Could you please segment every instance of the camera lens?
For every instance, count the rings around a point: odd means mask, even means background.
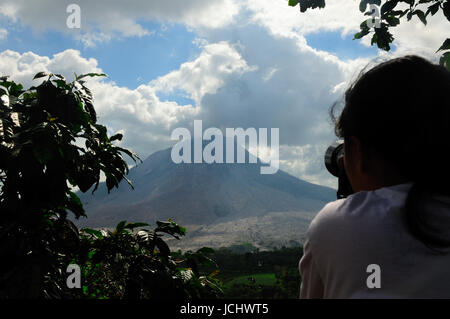
[[[328,148],[325,154],[325,165],[328,171],[333,175],[337,177],[339,177],[341,173],[341,169],[340,169],[338,161],[339,157],[343,155],[344,151],[344,145],[343,141],[337,141],[328,147]]]

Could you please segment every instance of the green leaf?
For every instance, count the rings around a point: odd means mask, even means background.
[[[443,12],[447,19],[448,20],[450,21],[450,1],[448,0],[443,4],[442,9],[443,7]]]
[[[363,30],[360,32],[355,34],[353,40],[358,39],[360,39],[369,33],[369,30]]]
[[[446,50],[450,50],[450,38],[447,38],[444,42],[442,46],[436,51],[436,53],[440,51]]]
[[[1,83],[3,88],[6,89],[6,93],[8,96],[9,94],[10,100],[12,96],[15,97],[19,97],[23,92],[24,94],[23,87],[21,84],[17,84],[13,81],[7,81],[2,83]]]
[[[62,88],[68,90],[70,89],[70,85],[65,82],[66,81],[59,79],[55,79],[57,80],[52,80],[52,82],[56,83],[56,84],[58,88]]]
[[[119,233],[120,233],[125,229],[126,221],[121,221],[116,227],[116,232]]]
[[[106,171],[104,171],[106,178],[106,184],[108,192],[109,194],[114,187],[118,188],[119,184],[119,182],[116,176]]]
[[[370,29],[371,28],[369,28],[367,23],[370,19],[363,21],[360,25],[361,30],[364,31],[368,31],[369,33]]]
[[[394,1],[390,0],[392,1],[388,1],[381,7],[380,12],[381,16],[383,17],[388,13],[390,12],[397,6],[398,2],[399,1]]]
[[[367,6],[368,2],[367,0],[361,0],[360,4],[359,5],[359,9],[361,12],[365,12],[367,10]]]
[[[446,67],[450,72],[450,52],[447,52],[443,54],[440,59],[440,65]]]
[[[426,14],[427,17],[430,12],[433,17],[436,14],[440,7],[440,3],[438,2],[428,7]]]
[[[61,80],[66,81],[65,77],[59,74],[53,74],[53,75]]]
[[[79,197],[73,192],[69,191],[70,200],[69,201],[66,207],[74,213],[76,218],[78,218],[81,216],[85,216],[85,211],[83,207],[82,203]]]
[[[401,2],[404,2],[410,5],[411,8],[414,4],[416,2],[414,1],[416,0],[401,0]]]
[[[400,24],[400,19],[397,18],[393,16],[388,16],[386,19],[387,23],[388,21],[389,26],[396,26]]]
[[[420,20],[421,20],[424,25],[427,25],[427,21],[425,15],[425,13],[424,12],[420,10],[416,10],[415,12],[414,10],[414,14],[416,14]]]
[[[300,11],[303,12],[307,11],[307,9],[324,8],[325,6],[325,1],[323,0],[301,0],[297,1],[300,3]]]
[[[373,44],[377,43],[378,39],[378,35],[375,33],[374,33],[371,40],[371,45],[375,45]]]
[[[372,39],[372,44],[376,42],[378,47],[379,48],[386,51],[390,51],[390,44],[394,39],[392,35],[389,31],[387,25],[383,23],[380,28],[375,28],[375,33]]]
[[[289,0],[288,4],[289,6],[293,6],[293,7],[297,5],[299,2],[299,0]]]
[[[141,162],[143,162],[142,161],[138,155],[132,151],[119,147],[115,147],[115,149],[119,150],[119,151],[124,153],[128,155],[135,163],[137,159],[138,160]]]
[[[93,236],[100,239],[103,238],[103,234],[100,231],[88,228],[84,228],[82,229],[81,230],[81,231]]]
[[[162,256],[167,258],[170,254],[170,249],[168,245],[159,237],[155,237],[155,244],[159,251]]]
[[[87,101],[85,104],[85,108],[87,112],[89,115],[91,122],[95,124],[97,120],[97,116],[94,107],[91,102]]]
[[[116,134],[110,137],[110,141],[114,141],[117,140],[121,141],[123,137],[123,134],[119,133],[117,134]]]
[[[86,74],[81,75],[77,77],[76,78],[77,82],[78,81],[83,78],[88,77],[107,77],[107,75],[103,73],[88,73]]]
[[[51,75],[45,72],[40,72],[36,74],[33,78],[33,80],[47,76]]]
[[[170,221],[166,222],[157,221],[157,227],[154,232],[162,232],[171,235],[177,239],[180,239],[180,236],[184,236],[186,234],[186,230],[185,228],[180,226],[174,222]]]
[[[407,21],[410,21],[413,15],[413,13],[414,12],[410,11],[407,13]]]

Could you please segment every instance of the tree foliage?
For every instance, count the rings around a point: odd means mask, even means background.
[[[450,0],[387,0],[383,2],[380,0],[360,0],[359,7],[360,11],[370,18],[362,22],[360,26],[360,31],[354,35],[354,39],[360,39],[372,33],[371,44],[376,44],[381,49],[389,51],[394,38],[389,29],[398,26],[404,18],[408,21],[414,18],[419,19],[423,24],[427,25],[429,16],[434,16],[440,9],[449,22],[450,20]],[[289,5],[292,6],[299,4],[301,13],[309,9],[321,8],[325,8],[325,0],[289,0]],[[436,52],[442,52],[440,63],[450,69],[450,38],[447,38]],[[373,24],[375,11],[370,9],[371,5],[381,6],[379,9],[379,25]]]
[[[134,234],[130,230],[147,225],[120,223],[114,232],[103,235],[94,229],[81,231],[66,217],[71,212],[77,219],[86,216],[82,203],[74,191],[75,186],[82,192],[97,190],[102,172],[105,176],[108,192],[123,180],[127,180],[128,166],[123,157],[124,153],[135,161],[139,159],[133,152],[115,145],[114,141],[123,139],[121,134],[108,136],[106,127],[98,123],[91,92],[86,85],[85,78],[105,75],[93,73],[77,76],[73,82],[68,83],[62,75],[41,73],[33,77],[43,82],[24,91],[23,86],[5,77],[0,77],[0,298],[53,298],[76,297],[132,298],[166,296],[169,290],[183,288],[185,296],[202,295],[202,289],[211,282],[194,272],[189,280],[180,280],[184,268],[177,266],[168,247],[160,237],[164,233],[178,237],[184,234],[184,229],[172,222],[159,224],[154,231],[141,229],[140,233]],[[85,289],[79,291],[67,288],[67,266],[72,262],[79,262],[84,272]],[[185,263],[190,263],[203,254],[199,252],[179,258]],[[200,285],[195,289],[189,288],[196,279]],[[164,293],[159,294],[154,289],[164,289]]]
[[[190,251],[183,254],[171,252],[162,237],[165,233],[178,239],[185,234],[185,229],[173,222],[157,222],[157,227],[153,230],[147,230],[147,224],[141,223],[128,223],[121,221],[114,231],[101,231],[90,229],[82,229],[78,249],[72,262],[81,266],[83,270],[83,298],[146,299],[185,299],[216,298],[220,296],[222,292],[219,282],[211,276],[202,275],[198,269],[200,265],[212,267],[218,267],[207,255],[213,252],[210,248],[202,248],[195,252]]]

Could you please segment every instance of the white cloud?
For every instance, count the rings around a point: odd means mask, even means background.
[[[112,39],[112,35],[107,33],[99,32],[92,32],[90,33],[86,33],[77,35],[76,37],[79,41],[83,43],[86,48],[90,47],[94,47],[98,44],[108,42]]]
[[[280,143],[291,145],[303,145],[322,139],[330,140],[333,132],[328,122],[328,109],[338,96],[333,90],[339,84],[348,80],[359,64],[355,62],[348,63],[323,52],[319,52],[304,45],[299,45],[297,39],[286,37],[274,37],[263,27],[256,24],[244,28],[231,26],[222,33],[206,35],[213,41],[220,41],[227,37],[236,44],[235,48],[253,70],[242,74],[235,73],[213,94],[205,94],[201,102],[202,108],[202,118],[207,126],[224,127],[280,128]]]
[[[166,75],[155,80],[150,83],[157,91],[162,91],[166,93],[170,93],[177,89],[184,91],[200,106],[201,100],[205,94],[214,94],[227,80],[231,76],[237,76],[257,69],[254,67],[248,66],[246,62],[237,51],[237,50],[224,41],[218,43],[208,44],[204,44],[202,53],[194,61],[183,63],[179,70],[173,71]]]
[[[63,75],[68,79],[73,79],[75,73],[80,74],[92,72],[101,72],[101,70],[97,67],[98,63],[94,58],[86,59],[80,56],[80,51],[69,49],[66,51],[56,54],[51,58],[43,56],[40,56],[32,52],[26,52],[22,54],[9,50],[4,51],[0,53],[0,74],[11,76],[13,80],[23,84],[26,88],[36,84],[36,80],[33,83],[32,79],[37,72],[50,72]]]
[[[199,27],[216,28],[232,23],[234,15],[239,12],[239,5],[231,0],[216,1],[202,0],[191,0],[187,1],[177,0],[168,1],[162,0],[130,0],[126,1],[114,0],[100,0],[94,1],[80,0],[76,2],[81,8],[82,29],[67,29],[66,21],[69,14],[65,11],[69,3],[65,1],[53,0],[30,1],[26,0],[2,0],[0,7],[0,15],[6,16],[14,22],[19,22],[30,27],[36,31],[51,29],[65,32],[69,32],[89,46],[91,46],[96,42],[103,42],[117,36],[122,37],[137,36],[139,37],[152,34],[152,30],[147,30],[142,22],[155,20],[172,23],[181,23],[193,28]]]
[[[365,16],[358,10],[359,1],[353,0],[339,0],[327,1],[325,9],[320,9],[308,10],[304,13],[300,13],[298,6],[294,8],[287,5],[287,0],[260,0],[258,1],[246,1],[246,8],[252,12],[252,20],[257,23],[268,28],[273,34],[283,36],[303,35],[324,31],[340,31],[344,35],[359,29],[359,25]]]
[[[302,179],[308,180],[310,182],[327,186],[337,189],[337,178],[328,173],[324,163],[324,154],[329,145],[327,144],[306,144],[301,146],[291,146],[283,145],[280,149],[280,169],[281,169],[295,176],[302,176]]]

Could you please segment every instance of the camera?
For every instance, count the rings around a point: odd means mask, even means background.
[[[344,148],[344,141],[337,141],[330,145],[325,154],[325,165],[328,171],[334,176],[338,177],[338,184],[337,197],[338,199],[345,198],[353,193],[351,185],[349,181],[343,164]]]

